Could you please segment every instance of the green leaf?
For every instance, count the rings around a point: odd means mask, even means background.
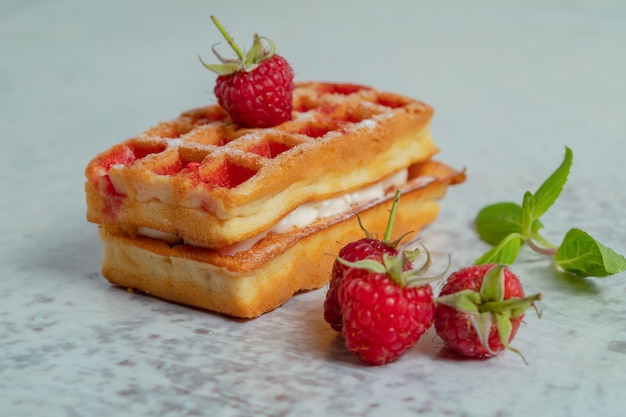
[[[585,232],[579,229],[574,228],[569,231],[564,238],[562,243],[554,257],[556,265],[565,271],[580,277],[604,277],[618,273],[626,270],[626,258],[598,242]]]
[[[513,233],[522,233],[522,207],[515,203],[509,202],[502,202],[484,207],[478,214],[475,220],[475,225],[481,240],[491,245],[496,245],[509,235]]]
[[[491,245],[497,245],[504,239],[511,234],[518,233],[523,236],[523,209],[519,204],[511,202],[502,202],[487,206],[480,210],[475,220],[475,225],[481,240]],[[530,237],[539,231],[544,225],[537,219],[532,222]]]
[[[567,180],[573,160],[573,154],[570,148],[566,146],[566,151],[564,159],[562,163],[544,183],[539,188],[534,195],[534,217],[539,218],[552,206],[559,196]]]
[[[509,265],[513,264],[519,252],[522,241],[522,236],[518,233],[512,233],[504,238],[499,244],[488,251],[473,263],[477,265],[495,263]]]

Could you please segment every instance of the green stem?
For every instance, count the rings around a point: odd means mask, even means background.
[[[546,248],[555,248],[556,246],[550,242],[545,238],[544,238],[539,232],[535,231],[532,233],[530,238],[532,239],[538,244]]]
[[[396,216],[397,208],[401,193],[398,189],[395,194],[390,214],[388,221],[384,236],[384,241],[388,242],[390,241],[393,229],[393,224]]]
[[[555,255],[558,249],[558,248],[555,247],[545,248],[538,245],[531,239],[528,239],[526,242],[531,249],[540,254],[551,256]]]
[[[227,31],[218,20],[215,16],[211,15],[211,18],[214,23],[222,35],[227,41],[231,47],[242,61],[244,58],[244,54],[242,50],[241,50]]]

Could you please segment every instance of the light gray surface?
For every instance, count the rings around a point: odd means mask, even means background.
[[[358,82],[420,98],[436,108],[432,130],[442,150],[438,158],[460,168],[467,167],[468,182],[449,191],[439,221],[424,231],[423,239],[442,265],[450,252],[453,269],[469,263],[485,250],[470,225],[480,206],[502,200],[519,200],[526,189],[534,190],[562,160],[565,144],[574,149],[574,165],[562,198],[544,218],[546,235],[557,243],[569,227],[580,227],[619,252],[626,253],[626,193],[623,166],[626,135],[626,6],[623,1],[349,1],[282,2],[130,1],[3,1],[0,5],[0,247],[0,415],[91,416],[107,415],[212,416],[397,415],[448,416],[621,416],[626,405],[626,275],[576,281],[554,273],[548,261],[526,253],[513,269],[521,276],[527,291],[544,293],[541,320],[529,314],[515,342],[531,363],[527,366],[511,352],[489,361],[460,361],[447,352],[432,331],[399,361],[382,367],[366,367],[348,353],[322,319],[324,289],[298,295],[278,310],[253,321],[234,320],[112,288],[100,275],[100,249],[95,226],[84,221],[83,170],[89,159],[104,149],[182,111],[212,102],[213,76],[200,66],[197,55],[210,59],[210,45],[220,39],[208,16],[216,13],[241,44],[247,45],[255,31],[272,38],[295,68],[297,79]]]

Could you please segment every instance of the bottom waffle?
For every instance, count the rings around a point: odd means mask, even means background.
[[[319,288],[328,281],[334,258],[343,245],[364,236],[354,213],[358,214],[365,228],[373,232],[384,232],[394,191],[390,190],[387,198],[373,205],[357,209],[348,216],[336,216],[304,228],[277,235],[269,235],[251,248],[234,256],[223,256],[212,250],[182,244],[171,246],[166,242],[141,236],[131,236],[121,228],[101,225],[99,229],[103,247],[103,274],[112,284],[140,291],[162,299],[241,318],[253,318],[279,307],[297,292]],[[416,232],[436,219],[439,212],[438,200],[444,196],[448,185],[464,181],[464,175],[442,164],[430,162],[414,168],[413,176],[429,176],[433,180],[415,189],[402,193],[394,225],[394,239],[411,232]]]

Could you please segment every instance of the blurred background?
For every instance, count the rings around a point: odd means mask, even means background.
[[[0,152],[2,189],[24,182],[24,170],[37,165],[46,172],[46,186],[39,191],[45,195],[63,193],[75,201],[73,217],[82,215],[82,170],[91,157],[110,146],[182,111],[215,102],[212,89],[215,76],[200,65],[198,55],[211,62],[211,45],[221,42],[224,54],[229,51],[208,16],[215,13],[241,46],[249,46],[255,32],[273,39],[282,55],[292,63],[298,80],[317,80],[361,83],[421,99],[436,108],[432,131],[442,150],[439,157],[457,168],[468,168],[468,183],[451,194],[467,208],[468,222],[478,207],[490,202],[480,196],[499,186],[494,198],[521,199],[522,187],[533,189],[559,164],[567,144],[576,155],[570,182],[593,181],[599,195],[577,197],[575,184],[566,190],[572,197],[599,201],[577,220],[583,223],[603,213],[593,207],[608,205],[626,206],[623,195],[613,197],[615,188],[624,186],[621,169],[626,133],[626,2],[616,0],[582,1],[407,1],[239,1],[151,1],[5,0],[0,3]],[[593,152],[575,152],[583,146]],[[18,208],[23,203],[4,201]]]

